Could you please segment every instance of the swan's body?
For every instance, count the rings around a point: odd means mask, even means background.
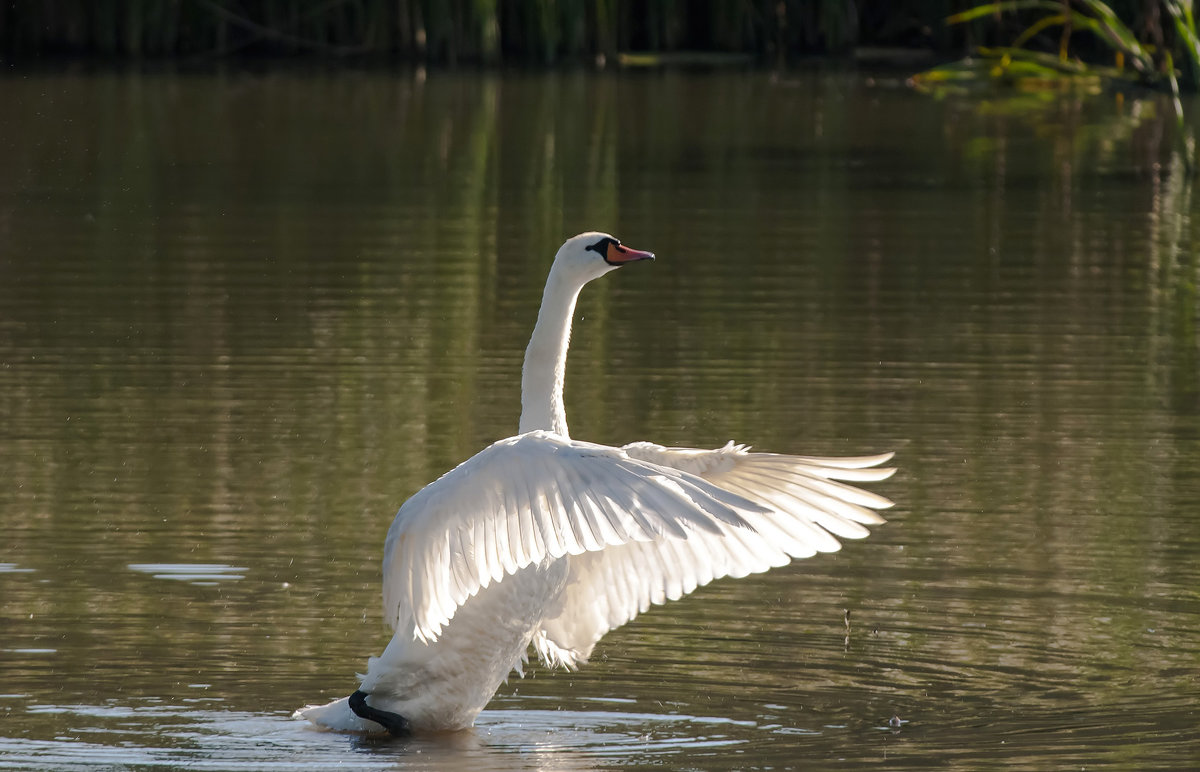
[[[864,525],[884,522],[873,510],[891,506],[887,499],[838,482],[884,480],[894,470],[875,468],[892,455],[826,459],[756,453],[731,443],[718,450],[693,450],[638,443],[617,448],[571,440],[568,435],[562,393],[572,314],[579,291],[588,282],[626,262],[653,257],[624,247],[609,235],[591,232],[569,239],[557,253],[526,355],[522,384],[521,434],[493,444],[415,494],[401,507],[387,535],[384,562],[383,612],[395,635],[381,656],[371,659],[356,695],[297,713],[325,729],[365,732],[468,728],[512,669],[520,670],[531,642],[545,663],[573,668],[586,661],[598,639],[654,604],[676,599],[713,579],[757,572],[840,546],[834,537],[861,538],[868,534]]]

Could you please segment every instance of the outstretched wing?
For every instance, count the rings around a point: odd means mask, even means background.
[[[395,629],[411,619],[417,637],[432,641],[466,600],[489,584],[543,559],[597,552],[634,542],[685,541],[702,532],[716,537],[748,528],[746,518],[763,512],[764,506],[680,469],[633,456],[625,450],[567,439],[552,433],[537,431],[502,440],[481,451],[414,495],[401,508],[389,530],[385,546],[383,598],[385,620]]]
[[[636,541],[571,558],[569,578],[561,614],[545,621],[535,643],[545,660],[570,667],[587,659],[596,642],[608,631],[625,623],[653,605],[676,599],[717,578],[760,572],[796,559],[841,548],[835,537],[862,538],[869,534],[865,526],[885,522],[874,510],[892,506],[888,499],[843,483],[884,480],[896,470],[877,467],[893,456],[889,454],[852,458],[815,458],[751,452],[743,446],[729,444],[718,450],[668,448],[648,443],[636,443],[622,448],[631,458],[679,470],[761,505],[761,510],[743,512],[746,527],[732,527],[720,522],[717,529],[690,534],[687,539]]]

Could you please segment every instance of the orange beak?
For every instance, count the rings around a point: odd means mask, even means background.
[[[652,252],[636,250],[610,241],[606,250],[605,259],[609,264],[615,265],[619,265],[630,262],[642,260],[653,260],[655,257]]]

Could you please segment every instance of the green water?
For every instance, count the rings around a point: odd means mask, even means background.
[[[560,74],[242,72],[216,75],[10,74],[0,80],[0,737],[0,768],[408,769],[811,768],[1186,768],[1200,759],[1200,346],[1196,337],[1199,221],[1172,145],[1169,111],[1153,97],[933,102],[888,79],[849,74],[694,73]],[[746,579],[721,581],[609,634],[580,672],[532,671],[504,686],[470,733],[382,744],[315,732],[289,717],[294,708],[344,695],[387,639],[378,604],[382,538],[401,501],[451,466],[517,428],[520,364],[551,256],[566,235],[600,228],[660,256],[588,286],[577,311],[566,390],[573,436],[594,441],[717,446],[731,439],[775,452],[840,455],[896,450],[900,474],[872,488],[898,501],[887,525],[841,551]]]

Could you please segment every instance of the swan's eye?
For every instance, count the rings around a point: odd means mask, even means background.
[[[621,243],[618,240],[606,237],[585,248],[585,251],[589,250],[594,251],[603,257],[607,257],[607,250],[610,243],[618,245]]]

